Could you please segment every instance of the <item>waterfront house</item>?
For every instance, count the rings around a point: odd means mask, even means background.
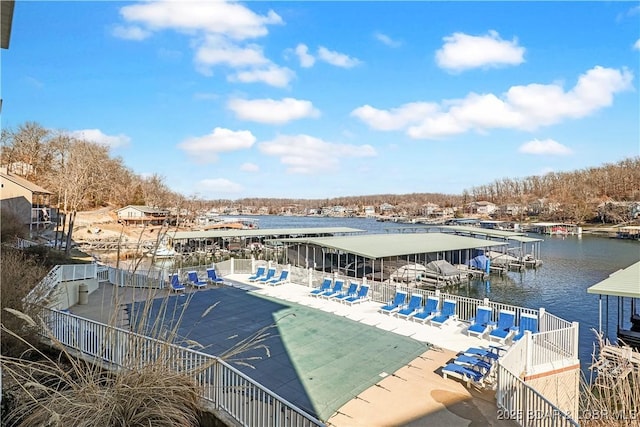
[[[1,209],[6,209],[14,213],[29,230],[31,233],[39,229],[43,229],[49,226],[52,222],[52,215],[58,211],[52,212],[50,204],[50,200],[53,193],[17,175],[10,173],[4,169],[0,171],[1,199]]]
[[[169,210],[161,208],[156,208],[145,206],[129,205],[116,210],[118,221],[126,225],[160,225],[169,219]]]
[[[494,203],[486,201],[473,201],[468,206],[469,213],[474,214],[482,215],[484,216],[488,216],[492,214],[498,210],[498,207]]]

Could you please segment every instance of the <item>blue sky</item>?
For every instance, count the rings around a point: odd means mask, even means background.
[[[185,1],[131,2],[16,2],[10,48],[2,51],[2,127],[15,127],[29,120],[110,146],[136,174],[160,174],[172,190],[206,199],[254,197],[318,198],[385,193],[439,192],[453,194],[506,177],[513,178],[586,168],[640,154],[638,78],[640,74],[640,7],[637,2],[235,2]]]

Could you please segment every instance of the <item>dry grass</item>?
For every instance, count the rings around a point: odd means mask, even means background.
[[[7,397],[13,400],[11,409],[3,417],[3,426],[84,426],[88,427],[111,426],[198,426],[200,413],[199,390],[190,375],[170,369],[167,358],[159,357],[155,362],[136,369],[127,369],[117,372],[104,371],[95,364],[73,357],[62,349],[59,358],[55,360],[45,353],[40,351],[38,360],[28,360],[2,356],[2,366],[5,377],[11,380],[12,391]],[[19,337],[12,332],[3,328],[3,333]]]
[[[2,338],[27,350],[17,354],[3,351],[1,357],[4,389],[2,426],[81,426],[85,427],[120,426],[199,426],[202,407],[200,386],[196,381],[197,374],[210,367],[213,362],[181,369],[189,364],[177,359],[169,344],[177,343],[198,349],[203,348],[200,344],[178,334],[183,315],[193,294],[187,294],[184,305],[169,304],[170,297],[166,292],[161,304],[161,314],[150,312],[156,293],[142,290],[147,297],[135,331],[167,343],[160,346],[153,360],[140,363],[140,342],[130,336],[129,354],[124,355],[124,367],[115,371],[104,370],[99,357],[94,360],[85,360],[74,357],[50,332],[49,336],[54,352],[40,351],[33,339],[36,329],[46,330],[34,312],[23,311],[19,301],[21,293],[6,304],[3,296]],[[264,350],[265,357],[269,357],[269,350],[265,342],[270,336],[270,326],[239,342],[219,357],[233,363],[248,366],[261,356],[244,357],[243,353],[257,349]],[[30,271],[31,279],[22,283],[38,283],[38,276],[32,266],[14,269],[23,275]],[[213,303],[201,316],[201,321],[216,310]],[[103,348],[111,348],[113,338],[109,333]],[[122,303],[117,294],[112,307],[119,308]],[[117,325],[118,314],[115,309],[110,324]],[[25,259],[15,258],[10,261],[19,264]],[[4,274],[7,269],[3,267],[3,291],[4,287]],[[33,357],[22,357],[29,352]],[[168,324],[164,319],[171,319]]]
[[[593,359],[591,367],[591,379],[582,381],[581,385],[580,418],[581,425],[590,427],[601,426],[619,426],[640,427],[640,354],[628,346],[613,345],[600,334],[594,331],[597,337],[597,342],[594,346]]]

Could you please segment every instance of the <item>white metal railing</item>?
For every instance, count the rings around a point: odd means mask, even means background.
[[[539,328],[540,332],[544,332],[568,328],[572,326],[572,323],[556,316],[545,311],[541,310],[539,318]]]
[[[23,249],[34,246],[38,246],[39,244],[35,242],[25,239],[16,236],[16,240],[15,247],[19,249]]]
[[[497,379],[496,400],[498,408],[498,418],[512,421],[523,427],[580,427],[570,414],[564,412],[506,368],[501,362],[497,364]]]
[[[96,277],[97,275],[98,282],[102,282],[109,281],[109,268],[108,266],[98,265],[96,271]]]
[[[141,335],[122,329],[86,319],[62,311],[43,309],[43,319],[46,327],[41,330],[42,335],[56,340],[66,347],[118,368],[135,369],[157,361],[167,364],[171,369],[191,375],[201,389],[201,397],[213,404],[215,408],[226,412],[243,426],[290,427],[325,426],[322,422],[261,385],[219,358],[187,348]]]
[[[165,277],[165,273],[161,270],[141,271],[132,272],[126,270],[109,267],[108,270],[108,281],[114,285],[122,287],[144,288],[163,289],[168,285],[167,281]]]
[[[57,265],[52,268],[42,280],[37,284],[34,287],[27,295],[24,300],[28,303],[35,303],[39,300],[45,299],[51,295],[61,281],[62,273],[62,265]]]
[[[571,327],[567,328],[537,333],[532,335],[532,346],[530,350],[531,356],[531,365],[533,367],[566,360],[578,360],[578,323],[574,322]]]
[[[93,263],[88,264],[74,264],[62,265],[61,277],[60,280],[63,281],[71,281],[88,279],[92,279],[97,277],[97,264]]]

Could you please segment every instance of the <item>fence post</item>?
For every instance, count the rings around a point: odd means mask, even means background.
[[[307,270],[307,278],[308,286],[309,288],[313,287],[313,276],[312,269],[310,268],[308,269]]]
[[[251,273],[252,275],[255,274],[256,270],[256,260],[254,255],[252,255],[251,258]]]
[[[483,305],[488,306],[489,304],[489,300],[486,296],[483,300]]]
[[[573,335],[572,340],[573,338],[572,353],[572,358],[577,359],[578,357],[579,335],[579,323],[574,321],[575,322],[572,322]]]
[[[230,260],[230,273],[228,274],[234,274],[235,270],[235,258],[232,257]]]
[[[545,316],[545,309],[543,308],[539,308],[538,315],[539,331],[542,332],[547,332],[547,330],[546,325],[543,325],[543,321],[542,321]]]
[[[525,350],[525,364],[524,369],[525,375],[528,374],[531,369],[533,356],[532,352],[533,350],[533,337],[531,331],[525,330],[524,338],[526,343]]]

